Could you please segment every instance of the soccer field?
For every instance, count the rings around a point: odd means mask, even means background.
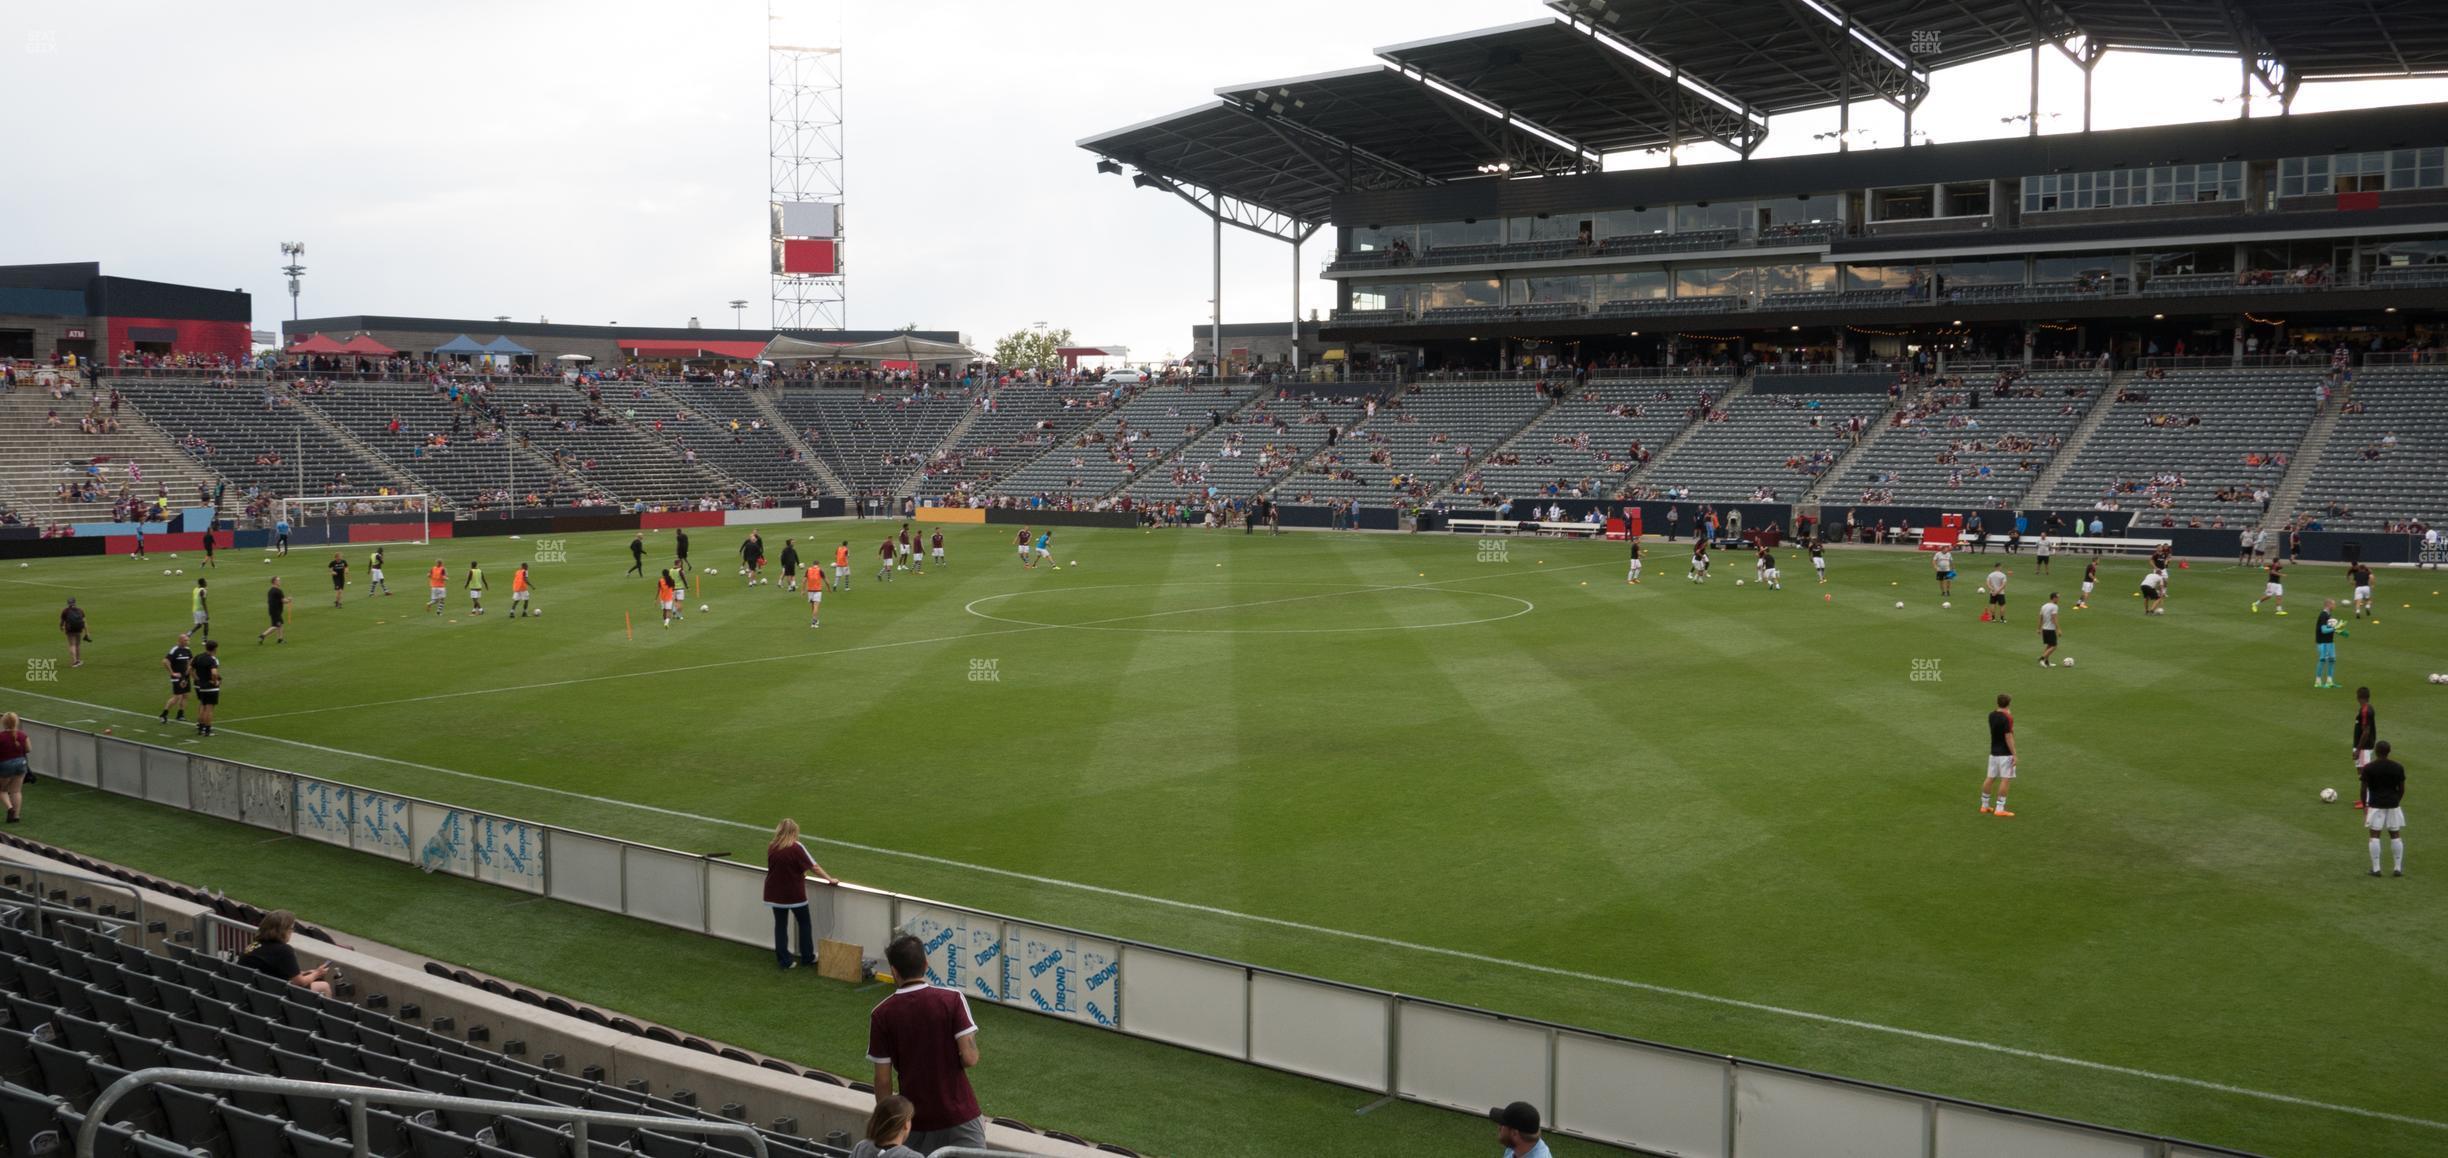
[[[1054,566],[1020,569],[1008,527],[946,528],[952,566],[879,584],[873,548],[886,523],[777,526],[814,559],[849,537],[856,578],[810,630],[803,597],[736,577],[737,529],[692,534],[699,590],[683,623],[662,629],[620,534],[441,544],[454,584],[476,558],[495,588],[480,619],[456,590],[441,617],[423,610],[431,548],[391,547],[392,598],[366,597],[358,547],[346,607],[330,608],[324,550],[198,558],[44,560],[0,573],[0,644],[32,660],[64,656],[54,615],[73,594],[92,618],[86,666],[6,686],[0,709],[687,849],[753,851],[776,816],[797,816],[825,867],[852,880],[1412,994],[2278,1155],[2413,1154],[2448,1150],[2448,926],[2426,788],[2448,742],[2448,690],[2424,682],[2448,663],[2448,575],[2383,569],[2377,621],[2351,624],[2335,692],[2312,689],[2314,612],[2348,589],[2336,565],[2291,570],[2288,616],[2246,612],[2262,574],[2208,561],[2175,573],[2166,617],[2140,615],[2140,560],[2107,559],[2093,609],[2065,614],[2064,669],[2038,668],[2034,610],[2052,588],[2072,605],[2082,561],[1960,554],[1955,607],[1941,610],[1924,555],[1838,547],[1821,588],[1800,552],[1781,551],[1786,590],[1751,587],[1748,556],[1721,552],[1704,588],[1683,581],[1685,546],[1649,541],[1646,584],[1627,586],[1622,544],[1381,535],[1058,530]],[[2348,745],[2355,685],[2371,686],[2384,737],[2411,771],[2408,877],[2368,879],[2359,814],[2315,794],[2354,791]],[[228,684],[215,737],[156,726],[162,653],[187,621],[187,588],[209,577]],[[2023,758],[2011,820],[1976,811],[1991,701],[2011,692]],[[550,542],[567,556],[533,565],[543,619],[509,620],[509,574]],[[1975,583],[1998,560],[2012,569],[2011,623],[1981,624]],[[275,573],[297,598],[286,645],[253,643]]]

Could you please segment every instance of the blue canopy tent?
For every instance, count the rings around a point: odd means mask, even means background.
[[[507,357],[530,356],[536,352],[503,336],[482,345],[482,352]]]
[[[488,347],[463,334],[433,349],[432,354],[448,356],[473,356],[482,355],[488,352]]]

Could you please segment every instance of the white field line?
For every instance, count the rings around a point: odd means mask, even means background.
[[[1598,985],[2041,1062],[2269,1102],[2448,1132],[2448,1122],[2264,1091],[2212,1081],[1695,991],[1358,932],[955,860],[946,857],[807,834],[806,839],[824,845],[1231,920]],[[241,735],[339,757],[372,761],[509,788],[759,834],[769,832],[766,826],[283,738],[232,731]],[[148,713],[32,692],[17,693],[95,710],[150,719]]]

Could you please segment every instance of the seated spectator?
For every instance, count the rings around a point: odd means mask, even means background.
[[[896,1095],[880,1097],[866,1125],[863,1138],[852,1147],[849,1158],[923,1158],[920,1152],[904,1145],[911,1132],[914,1107],[909,1099]]]
[[[309,970],[303,969],[289,942],[296,925],[295,915],[287,910],[275,910],[266,914],[259,925],[254,946],[239,958],[239,964],[309,989],[321,996],[332,996],[332,987],[327,978],[333,970],[328,961]]]

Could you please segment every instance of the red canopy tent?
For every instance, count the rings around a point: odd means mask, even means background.
[[[366,334],[360,333],[341,344],[340,349],[343,353],[379,357],[389,357],[397,355],[398,351],[383,345]]]
[[[317,332],[287,348],[284,352],[293,355],[324,355],[343,354],[349,352],[344,345]]]

